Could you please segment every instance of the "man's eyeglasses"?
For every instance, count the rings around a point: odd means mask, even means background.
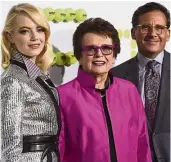
[[[165,28],[167,28],[167,26],[159,25],[157,25],[153,26],[148,24],[145,24],[141,25],[135,25],[140,28],[141,33],[147,34],[147,33],[151,32],[153,28],[154,28],[154,29],[156,33],[156,34],[160,35],[164,33]]]
[[[113,51],[115,47],[114,45],[110,45],[104,44],[105,45],[98,46],[92,45],[82,46],[82,50],[81,48],[82,52],[84,52],[86,55],[91,56],[92,56],[98,53],[99,48],[100,49],[103,55],[108,55],[112,54]]]

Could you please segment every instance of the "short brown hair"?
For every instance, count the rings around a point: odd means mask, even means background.
[[[89,18],[79,25],[74,33],[73,38],[73,43],[74,53],[75,57],[79,60],[81,56],[82,39],[85,34],[88,33],[92,33],[100,35],[109,37],[111,38],[114,45],[115,45],[114,52],[114,57],[116,58],[118,53],[120,53],[120,41],[117,30],[115,28],[111,23],[101,18]]]

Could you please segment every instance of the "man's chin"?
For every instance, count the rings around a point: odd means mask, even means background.
[[[161,52],[157,49],[147,49],[146,51],[142,52],[143,55],[150,58],[155,58],[155,56],[156,56]],[[140,53],[141,53],[141,52],[140,51]]]

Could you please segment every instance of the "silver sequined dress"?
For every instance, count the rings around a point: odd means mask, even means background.
[[[29,60],[21,55],[20,53],[16,53],[12,58],[15,63],[10,65],[1,76],[1,154],[2,162],[40,162],[40,159],[42,152],[32,152],[22,153],[23,145],[23,136],[38,135],[57,135],[59,126],[58,124],[57,113],[55,102],[58,103],[58,97],[56,93],[56,89],[52,86],[47,83],[46,81],[48,78],[38,67]],[[58,162],[57,158],[55,154],[53,154],[53,162]],[[43,162],[46,162],[46,158],[45,158]]]

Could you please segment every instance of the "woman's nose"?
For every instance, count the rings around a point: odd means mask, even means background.
[[[97,48],[96,50],[97,50],[95,55],[99,57],[103,56],[103,54],[101,48]]]
[[[31,34],[31,40],[37,40],[38,39],[38,35],[37,32],[32,31]]]

